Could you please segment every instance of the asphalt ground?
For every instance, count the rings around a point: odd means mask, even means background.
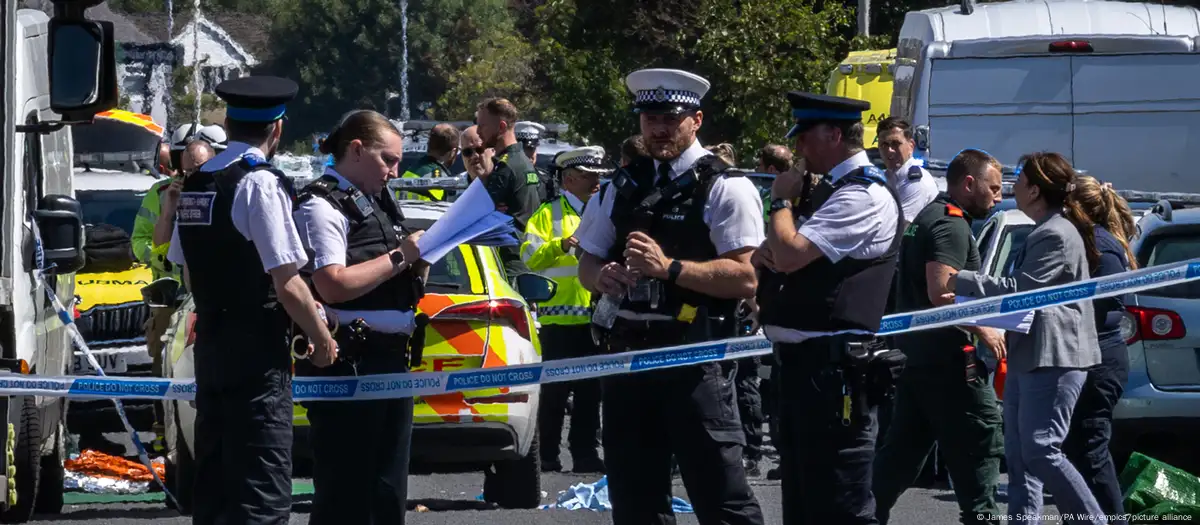
[[[480,500],[483,483],[483,473],[412,475],[409,482],[409,513],[406,522],[414,524],[448,524],[528,525],[547,524],[582,525],[611,523],[610,513],[585,510],[513,510],[496,508]],[[191,519],[166,508],[162,493],[134,495],[101,495],[72,492],[67,494],[63,515],[35,516],[34,523],[134,525],[139,524],[189,524]],[[955,524],[959,517],[952,490],[943,484],[932,488],[912,488],[903,495],[892,512],[891,525]],[[782,524],[780,482],[765,479],[766,470],[776,465],[772,447],[767,443],[768,458],[761,465],[762,474],[750,480],[769,525]],[[560,492],[578,483],[595,483],[601,475],[572,473],[570,456],[563,452],[564,472],[542,474],[543,504],[553,504]],[[307,523],[312,499],[312,479],[294,478],[292,523]],[[679,478],[674,479],[675,496],[688,500],[687,494]],[[698,524],[694,514],[679,514],[679,524]],[[1005,507],[1005,488],[1002,484],[1000,502],[1001,512]],[[1058,513],[1052,505],[1047,505],[1044,514],[1053,516]],[[1047,524],[1061,523],[1057,520],[1045,520]]]

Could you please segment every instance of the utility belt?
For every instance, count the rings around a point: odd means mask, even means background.
[[[610,330],[605,330],[594,324],[590,325],[598,347],[609,353],[620,353],[625,349],[634,350],[722,339],[736,336],[737,321],[733,315],[709,315],[709,310],[707,306],[692,307],[685,304],[682,309],[689,312],[685,321],[678,316],[671,320],[637,320],[618,317]]]
[[[319,311],[338,346],[338,361],[354,364],[371,355],[403,352],[410,370],[421,366],[425,341],[425,328],[429,322],[428,315],[421,313],[414,316],[414,329],[412,334],[383,332],[374,330],[361,318],[357,318],[343,325],[336,317],[326,315],[323,307]],[[311,341],[302,331],[299,326],[292,323],[291,352],[297,360],[297,374],[302,375],[313,375],[315,367],[308,360]]]
[[[888,348],[886,341],[880,338],[867,336],[869,338],[839,337],[824,337],[817,340],[796,344],[780,344],[784,362],[806,357],[802,355],[787,356],[785,352],[815,352],[809,359],[816,359],[822,370],[821,374],[832,376],[841,387],[836,396],[829,396],[832,404],[831,415],[844,426],[850,426],[856,418],[867,418],[871,409],[894,397],[896,383],[905,366],[906,357],[900,350]],[[827,341],[828,349],[823,356],[813,344],[822,344],[818,341]]]

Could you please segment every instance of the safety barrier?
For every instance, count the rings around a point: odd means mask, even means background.
[[[447,372],[429,372],[341,377],[297,377],[292,384],[295,401],[389,399],[502,387],[520,389],[540,384],[608,376],[770,354],[772,345],[762,336],[750,336],[655,349],[559,360],[532,364]],[[915,312],[887,316],[882,321],[879,335],[890,335],[956,325],[1048,307],[1120,295],[1192,281],[1200,277],[1200,258],[1064,285],[982,299]],[[0,374],[0,395],[29,395],[100,399],[155,399],[194,400],[195,384],[192,379],[143,379],[112,377],[49,377]],[[65,323],[71,324],[70,315],[59,312]]]

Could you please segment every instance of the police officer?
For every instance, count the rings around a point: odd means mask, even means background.
[[[557,185],[552,172],[537,166],[537,151],[542,137],[546,130],[545,126],[534,122],[521,121],[515,125],[516,138],[522,144],[525,153],[540,178],[539,197],[543,203],[557,196]]]
[[[706,151],[695,137],[704,117],[699,103],[709,88],[708,81],[690,72],[650,68],[629,74],[625,83],[635,95],[635,107],[650,158],[636,161],[601,189],[599,201],[588,206],[576,237],[585,253],[580,264],[580,280],[595,294],[604,294],[595,307],[593,324],[612,327],[606,332],[607,351],[620,352],[729,338],[737,332],[735,310],[739,299],[751,296],[756,282],[749,257],[762,238],[761,201],[752,181],[725,171],[729,167]],[[741,459],[745,440],[735,402],[735,363],[724,361],[605,378],[603,385],[602,417],[605,458],[615,525],[675,522],[671,509],[671,457],[674,453],[700,523],[762,524],[762,511],[747,482]]]
[[[976,326],[939,328],[897,335],[897,343],[908,359],[898,382],[892,423],[875,463],[873,486],[880,523],[886,523],[891,507],[918,476],[936,441],[950,473],[964,523],[992,523],[987,517],[999,514],[995,499],[1003,450],[999,404],[972,345],[971,334],[977,335],[990,348],[1003,354],[1004,338],[994,329]],[[949,292],[946,285],[951,275],[961,270],[978,270],[981,259],[972,237],[971,219],[986,217],[992,207],[1001,200],[1001,163],[980,150],[965,150],[949,163],[946,178],[948,192],[939,195],[917,215],[906,231],[901,250],[897,305],[900,312],[923,310],[946,304],[940,297]],[[881,144],[888,138],[881,133]]]
[[[889,182],[898,194],[904,211],[905,223],[911,223],[917,215],[938,196],[939,192],[933,176],[924,169],[922,159],[914,157],[915,143],[911,126],[908,122],[898,117],[887,117],[877,124],[877,137],[880,154],[887,168],[886,172]]]
[[[788,134],[810,171],[828,174],[835,190],[798,230],[790,201],[804,191],[803,171],[795,168],[777,177],[773,185],[767,241],[755,256],[756,264],[786,277],[759,291],[760,321],[768,338],[775,344],[775,355],[780,367],[781,462],[784,524],[876,524],[870,477],[876,438],[875,406],[885,394],[872,379],[876,367],[894,360],[894,353],[871,360],[880,349],[872,334],[879,329],[894,271],[900,238],[901,208],[882,171],[874,167],[863,149],[861,113],[869,109],[869,103],[846,98],[791,92],[788,97],[796,124]]]
[[[348,113],[322,143],[321,153],[334,156],[335,164],[300,192],[295,222],[313,263],[304,269],[319,299],[337,321],[336,336],[340,350],[338,361],[324,370],[298,364],[296,373],[330,376],[406,373],[411,366],[419,366],[423,324],[415,312],[429,266],[421,262],[417,242],[422,232],[409,233],[402,225],[404,218],[398,203],[385,184],[396,175],[403,152],[402,134],[386,117],[374,111],[362,110]],[[311,424],[315,495],[311,518],[314,524],[404,523],[413,409],[413,398],[304,403]]]
[[[530,219],[521,250],[522,259],[530,269],[557,282],[557,292],[551,300],[537,306],[544,360],[589,356],[598,353],[590,331],[591,293],[580,284],[578,276],[578,242],[574,235],[588,202],[599,189],[601,176],[612,172],[606,166],[603,147],[584,147],[562,153],[554,162],[562,172],[563,188],[561,195],[540,207]],[[598,378],[577,381],[544,384],[539,411],[539,426],[541,430],[542,471],[560,471],[562,467],[559,457],[562,428],[569,394],[575,392],[568,441],[575,472],[602,472],[604,467],[598,453],[600,422],[600,384]]]
[[[298,272],[308,260],[292,219],[293,194],[290,180],[268,162],[279,146],[285,105],[298,92],[295,82],[277,77],[243,77],[220,83],[215,93],[228,103],[226,125],[230,140],[227,148],[184,182],[168,257],[174,264],[181,264],[195,303],[196,448],[195,523],[287,524],[291,508],[292,400],[291,377],[292,358],[288,347],[289,317],[314,341],[313,363],[328,365],[336,354],[336,345],[318,314],[318,306]]]
[[[483,147],[495,149],[494,170],[484,183],[498,210],[513,217],[517,230],[524,231],[530,216],[542,204],[541,177],[530,162],[515,134],[515,126],[519,116],[517,108],[508,100],[494,97],[479,104],[476,115],[477,131],[483,142]],[[520,259],[519,248],[502,246],[499,250],[509,278],[521,273],[527,273],[528,269]]]
[[[403,178],[414,178],[427,177],[436,178],[453,176],[448,166],[454,163],[459,151],[459,130],[451,123],[440,123],[431,128],[428,139],[426,155],[415,165],[403,174]],[[442,201],[445,197],[445,190],[439,189],[417,190],[413,189],[406,191],[396,191],[397,198],[428,201],[433,200]]]

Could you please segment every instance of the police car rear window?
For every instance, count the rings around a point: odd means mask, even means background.
[[[470,275],[467,268],[467,264],[461,250],[466,249],[473,249],[468,247],[460,247],[459,249],[453,250],[431,267],[426,287],[426,292],[437,293],[456,293],[460,294],[471,293]]]
[[[1200,235],[1193,234],[1167,236],[1153,242],[1148,256],[1141,257],[1147,267],[1174,263],[1200,257]],[[1138,292],[1141,295],[1175,298],[1200,298],[1200,281],[1186,283]]]

